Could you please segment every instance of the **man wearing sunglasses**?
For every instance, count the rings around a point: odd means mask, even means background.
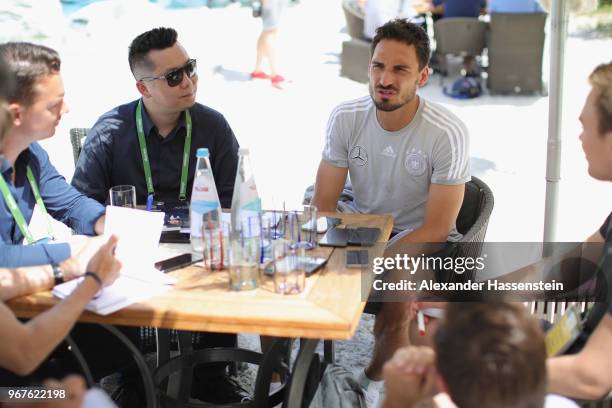
[[[221,205],[225,208],[230,208],[237,166],[239,145],[228,123],[219,112],[195,102],[198,79],[195,62],[177,40],[177,33],[174,29],[161,27],[142,33],[133,40],[129,48],[128,61],[140,95],[139,99],[117,107],[101,116],[89,132],[77,163],[72,185],[88,196],[102,203],[107,202],[109,189],[116,185],[132,185],[136,187],[137,204],[144,205],[152,195],[155,202],[163,202],[167,206],[186,205],[190,198],[196,161],[194,152],[201,147],[209,148],[212,168]],[[194,397],[213,403],[239,402],[243,395],[224,375],[225,364],[194,369]],[[235,346],[235,335],[207,333],[200,335],[195,348],[226,346]],[[88,357],[94,355],[96,350],[88,350],[84,346],[83,353]],[[130,389],[126,388],[126,394],[133,394]],[[126,402],[130,407],[138,404]]]
[[[212,167],[221,205],[225,208],[230,208],[237,165],[238,143],[228,123],[221,113],[195,102],[198,79],[195,59],[191,59],[185,49],[177,40],[177,32],[171,28],[155,28],[136,37],[130,45],[128,59],[141,98],[115,108],[101,116],[88,134],[78,161],[72,183],[78,190],[102,203],[107,202],[109,190],[112,186],[126,184],[136,186],[137,204],[145,204],[150,195],[157,202],[174,203],[189,200],[195,167],[195,150],[204,146],[210,150]]]

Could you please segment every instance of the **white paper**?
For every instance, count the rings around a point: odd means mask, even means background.
[[[141,275],[136,271],[149,271],[153,270],[155,255],[161,234],[164,218],[164,212],[153,212],[123,207],[107,206],[104,235],[108,237],[112,234],[119,236],[119,241],[115,253],[117,257],[123,264],[122,275],[124,270],[132,274]]]
[[[176,278],[168,275],[154,268],[148,269],[126,269],[124,266],[121,270],[121,276],[130,278],[144,282],[149,283],[165,285],[174,285],[176,282]]]
[[[104,288],[96,299],[93,299],[87,304],[86,309],[101,315],[107,315],[130,305],[147,299],[160,294],[164,293],[172,288],[173,286],[156,283],[149,283],[127,276],[122,275],[110,286]],[[75,279],[53,287],[52,294],[61,299],[65,298],[71,294],[83,279]]]
[[[56,220],[49,215],[45,216],[41,210],[40,210],[38,205],[35,205],[33,211],[28,227],[35,241],[45,238],[49,238],[49,225],[51,226],[54,242],[66,242],[70,239],[72,232],[70,228],[64,224]]]

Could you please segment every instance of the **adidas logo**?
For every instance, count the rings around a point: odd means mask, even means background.
[[[384,156],[395,158],[396,156],[396,154],[391,146],[387,146],[380,154]]]

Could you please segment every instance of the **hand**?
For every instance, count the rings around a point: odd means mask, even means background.
[[[119,238],[115,235],[112,235],[109,239],[90,260],[87,266],[88,271],[96,273],[100,278],[105,286],[108,286],[114,282],[119,275],[119,272],[121,268],[121,262],[115,257],[114,252]]]
[[[93,256],[95,255],[105,242],[104,238],[100,236],[95,237],[77,236],[73,236],[69,243],[71,250],[71,257],[69,261],[62,264],[62,268],[64,271],[65,279],[69,280],[80,276],[86,272],[86,267]]]
[[[94,230],[97,235],[101,235],[104,233],[105,225],[105,215],[102,215],[102,216],[98,218],[94,226]]]
[[[398,350],[391,359],[385,365],[383,369],[383,376],[385,383],[385,399],[384,408],[401,407],[407,408],[413,406],[418,402],[422,400],[433,396],[435,392],[435,386],[437,374],[435,368],[435,353],[430,347],[419,347],[409,346]]]
[[[60,381],[50,379],[43,382],[44,386],[51,389],[61,389],[66,390],[67,398],[28,403],[17,403],[13,404],[7,403],[3,406],[7,408],[77,408],[81,406],[86,392],[85,382],[83,378],[77,375],[71,375]]]

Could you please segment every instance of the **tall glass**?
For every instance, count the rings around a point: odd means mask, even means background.
[[[224,270],[229,266],[230,230],[230,223],[207,219],[205,214],[203,218],[202,228],[203,260],[205,267],[211,270]]]
[[[305,245],[298,245],[298,246],[286,252],[285,258],[275,260],[274,277],[274,282],[275,292],[281,294],[297,294],[303,292],[305,285],[305,276],[304,261],[306,248]]]
[[[111,188],[109,192],[110,198],[110,205],[113,206],[136,208],[136,194],[135,187],[131,185],[118,185]]]
[[[258,286],[259,268],[262,255],[262,246],[260,216],[243,219],[241,230],[232,232],[230,251],[229,276],[231,289],[236,290],[250,290],[254,289]]]
[[[290,242],[290,247],[293,248],[301,247],[307,250],[314,249],[317,245],[316,221],[317,217],[317,207],[310,205],[303,205],[303,212],[291,211],[287,214],[288,220],[287,219],[288,238]]]

